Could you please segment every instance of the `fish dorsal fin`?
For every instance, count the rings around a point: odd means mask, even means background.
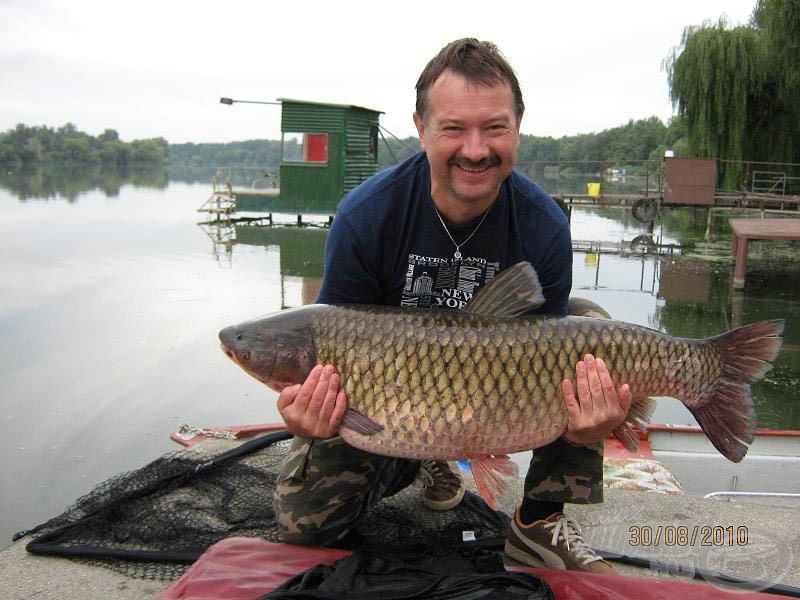
[[[478,314],[507,317],[514,317],[539,307],[546,301],[536,271],[529,262],[520,262],[501,272],[487,285],[480,289],[465,308],[467,312]]]

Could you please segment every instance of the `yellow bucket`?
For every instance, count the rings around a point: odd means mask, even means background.
[[[601,183],[587,183],[588,196],[593,197],[599,197],[601,194]]]

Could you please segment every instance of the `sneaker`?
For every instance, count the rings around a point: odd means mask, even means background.
[[[448,463],[444,461],[424,460],[420,469],[419,476],[425,489],[422,496],[423,504],[430,509],[440,511],[449,510],[457,506],[461,501],[465,492],[460,476],[452,471]]]
[[[524,525],[520,520],[518,508],[508,533],[504,549],[506,554],[512,558],[529,566],[612,574],[616,573],[615,569],[598,555],[583,541],[578,524],[572,519],[559,512],[555,513],[546,519],[537,521],[529,525]]]

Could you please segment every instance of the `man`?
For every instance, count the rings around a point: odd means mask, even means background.
[[[478,289],[506,267],[523,260],[529,260],[539,274],[546,300],[540,313],[565,315],[571,283],[571,241],[565,215],[537,185],[512,170],[515,163],[524,104],[515,73],[493,44],[464,38],[448,45],[428,64],[417,83],[417,103],[414,118],[423,152],[369,179],[341,201],[326,244],[324,278],[319,303],[355,303],[452,308],[463,308]],[[298,436],[281,471],[274,503],[278,522],[292,543],[331,544],[349,533],[373,504],[409,485],[420,471],[420,462],[373,455],[348,446],[336,434],[348,401],[331,364],[314,368],[305,383],[283,390],[277,406],[291,431]],[[616,391],[604,364],[588,355],[576,366],[576,384],[564,380],[562,388],[569,411],[569,425],[563,438],[535,452],[525,483],[525,494],[509,533],[505,552],[526,564],[612,573],[614,569],[590,550],[582,540],[576,523],[562,514],[563,502],[601,502],[603,437],[623,422],[631,399],[627,384]],[[464,493],[460,478],[443,462],[423,461],[422,474],[428,485],[422,501],[431,508],[442,510],[458,505]]]

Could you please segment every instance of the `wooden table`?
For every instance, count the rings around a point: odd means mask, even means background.
[[[800,240],[800,219],[748,219],[728,219],[733,233],[732,242],[732,254],[735,262],[733,282],[733,288],[744,288],[747,263],[748,240]]]

